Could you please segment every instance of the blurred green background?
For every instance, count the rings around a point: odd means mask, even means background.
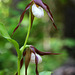
[[[74,59],[75,57],[75,1],[73,0],[43,0],[43,2],[44,2],[48,5],[51,10],[54,17],[55,23],[58,29],[57,32],[55,29],[52,24],[52,23],[49,18],[46,12],[44,11],[45,14],[43,18],[40,19],[36,18],[35,17],[34,22],[31,31],[29,39],[27,44],[35,46],[38,49],[42,51],[49,51],[57,53],[62,53],[59,55],[55,56],[43,56],[42,58],[43,60],[41,64],[39,64],[39,68],[38,66],[39,72],[46,71],[52,71],[64,64],[67,59],[71,57],[72,58]],[[4,24],[9,34],[10,35],[11,35],[14,29],[17,25],[19,21],[20,16],[24,10],[26,6],[30,1],[31,0],[0,0],[0,23]],[[17,54],[15,49],[13,45],[7,41],[7,40],[0,36],[0,75],[14,75],[16,73],[17,69]],[[26,36],[29,23],[29,12],[28,10],[25,14],[25,16],[20,26],[14,34],[12,38],[16,40],[19,43],[20,47],[24,44],[24,41]],[[35,66],[34,64],[30,64],[28,70],[28,75],[35,75]],[[21,70],[21,75],[24,75],[24,64]]]

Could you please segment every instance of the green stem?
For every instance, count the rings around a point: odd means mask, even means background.
[[[29,12],[29,26],[27,35],[23,46],[21,53],[23,53],[24,50],[26,46],[26,42],[27,43],[30,32],[31,26],[31,12]]]
[[[18,75],[20,75],[20,57],[18,55]]]
[[[18,75],[20,75],[20,59],[22,58],[20,58],[25,48],[29,47],[31,45],[26,45],[26,43],[27,43],[30,32],[31,26],[31,12],[29,12],[29,26],[27,35],[24,43],[23,48],[22,46],[20,50],[21,52],[20,56],[19,54],[18,57]]]
[[[23,47],[24,49],[27,48],[31,47],[29,46],[31,45],[26,45],[25,48],[24,48],[24,47],[23,45],[20,49],[21,53],[22,56],[23,52]]]

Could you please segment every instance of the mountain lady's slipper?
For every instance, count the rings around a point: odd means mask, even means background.
[[[14,30],[12,36],[14,33],[18,28],[24,17],[25,12],[30,8],[31,5],[31,11],[30,9],[31,13],[31,27],[34,19],[34,16],[38,18],[40,18],[44,16],[44,12],[43,9],[46,11],[49,17],[53,23],[54,26],[57,30],[57,28],[54,22],[52,14],[48,6],[48,5],[43,2],[41,1],[43,0],[32,0],[26,7],[24,11],[21,15],[19,23],[15,29]]]
[[[31,53],[31,55],[30,62],[35,64],[35,54],[33,53]],[[36,53],[37,59],[38,57],[38,64],[42,62],[42,57]]]
[[[59,53],[46,52],[39,51],[39,50],[34,47],[35,46],[30,45],[30,47],[26,49],[23,53],[23,57],[20,62],[20,68],[21,70],[23,63],[23,59],[25,55],[25,75],[27,75],[27,71],[29,63],[29,62],[33,62],[31,63],[36,64],[36,70],[35,68],[36,72],[36,75],[39,75],[38,68],[37,68],[39,63],[43,62],[42,61],[42,60],[41,56],[46,55],[58,55]],[[18,75],[18,73],[15,74]]]
[[[44,12],[42,7],[38,6],[35,4],[33,4],[32,7],[32,12],[35,17],[40,18],[44,16]],[[37,11],[38,11],[38,12],[37,13]]]

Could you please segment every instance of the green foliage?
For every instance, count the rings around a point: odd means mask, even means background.
[[[14,75],[15,71],[16,73],[17,67],[17,57],[12,54],[12,52],[8,51],[6,53],[0,54],[0,75]]]
[[[51,72],[45,71],[44,72],[40,72],[40,74],[38,75],[51,75]]]
[[[5,28],[6,27],[2,24],[0,24],[0,32],[1,36],[2,36],[14,45],[19,56],[20,53],[19,46],[17,42],[15,40],[11,39]]]
[[[63,4],[65,4],[69,1],[65,0],[60,0],[60,2]]]

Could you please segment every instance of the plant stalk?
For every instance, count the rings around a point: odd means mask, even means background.
[[[20,57],[18,55],[18,75],[20,75]]]
[[[21,51],[21,55],[18,55],[18,75],[20,75],[20,58],[23,53],[24,49],[27,47],[28,47],[30,46],[25,44],[27,43],[30,32],[31,26],[31,12],[29,12],[29,26],[26,38],[23,46],[20,50]]]
[[[27,35],[23,46],[21,53],[22,54],[26,46],[26,42],[27,43],[30,32],[31,26],[31,12],[29,10],[29,26]]]

